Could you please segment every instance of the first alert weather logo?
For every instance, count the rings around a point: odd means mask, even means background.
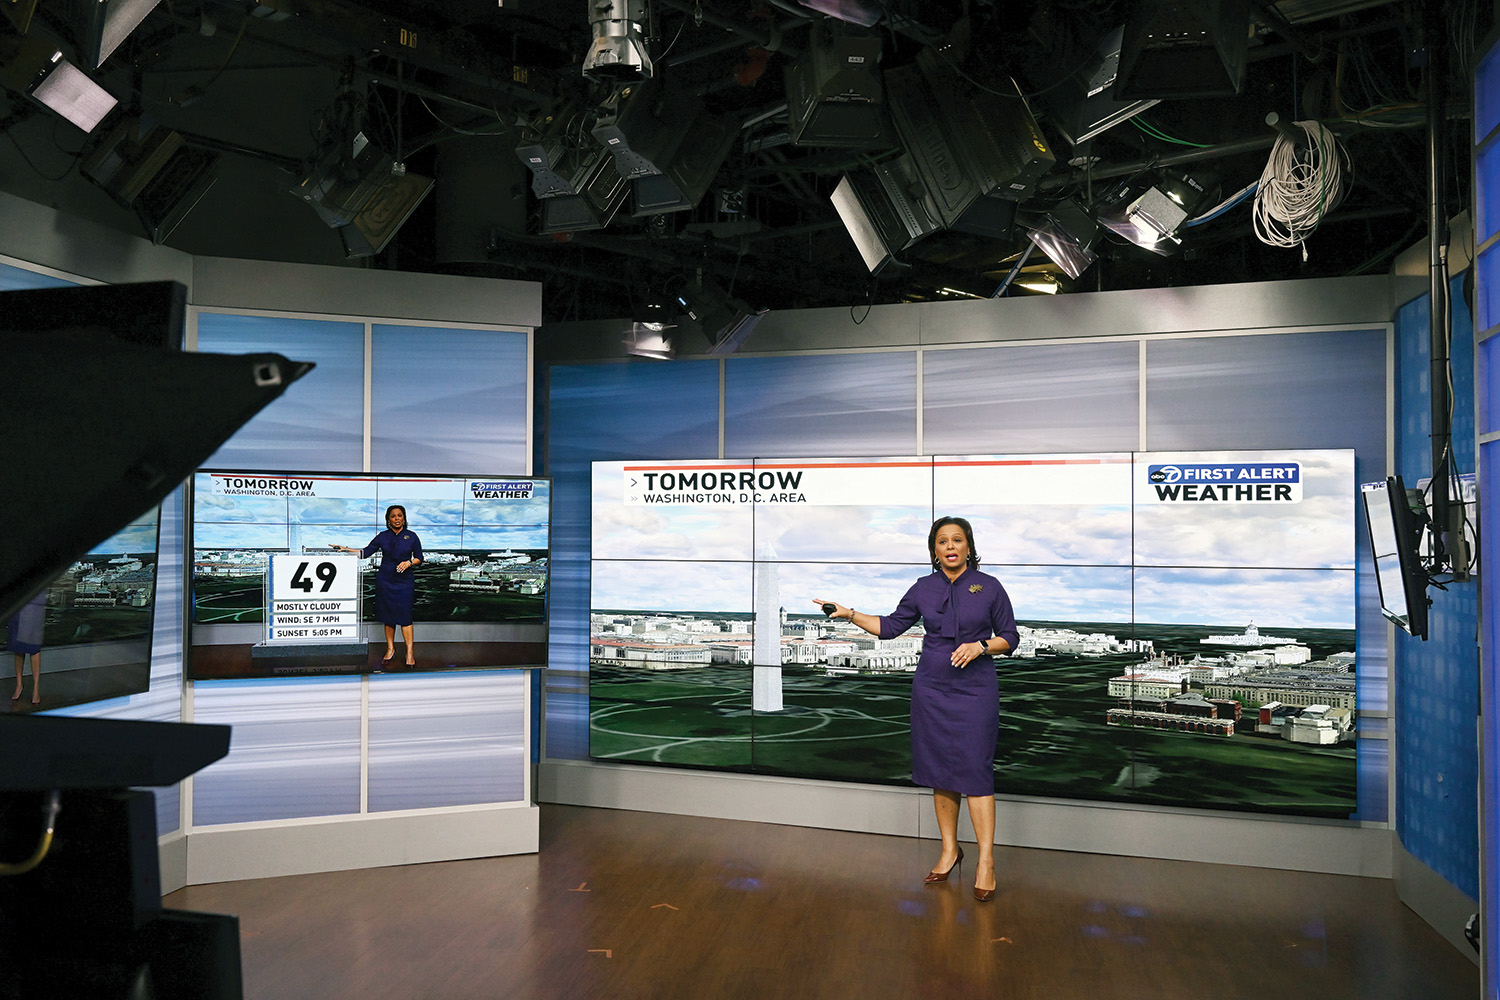
[[[1299,503],[1301,498],[1300,464],[1293,462],[1266,463],[1150,464],[1146,470],[1150,488],[1146,499],[1162,503]]]
[[[473,499],[531,499],[533,495],[533,483],[529,481],[471,481],[469,485]]]

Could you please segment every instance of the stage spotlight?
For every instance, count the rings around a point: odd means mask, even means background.
[[[542,235],[596,230],[606,227],[624,204],[631,192],[630,184],[617,172],[614,159],[601,147],[588,152],[586,160],[587,169],[578,183],[576,193],[546,197],[541,202],[541,216],[538,230]]]
[[[118,203],[135,211],[152,243],[160,245],[215,183],[220,157],[214,152],[188,146],[177,132],[141,118],[132,118],[117,125],[88,155],[80,167],[81,173],[109,193]]]
[[[674,325],[675,313],[672,296],[650,293],[634,305],[632,317],[634,322],[646,329],[660,332]]]
[[[718,355],[733,353],[744,343],[767,310],[753,310],[744,302],[734,298],[710,279],[698,277],[685,285],[679,293],[677,300],[687,318],[701,329],[709,344],[709,354]]]
[[[515,149],[517,156],[532,174],[532,189],[537,198],[547,198],[562,194],[576,194],[581,177],[574,178],[574,174],[580,164],[576,144],[570,143],[568,133],[569,124],[580,109],[571,106],[545,120],[535,141],[518,145]]]
[[[681,88],[671,88],[653,78],[618,89],[601,108],[601,116],[591,130],[592,137],[612,156],[619,176],[630,182],[634,195],[633,216],[642,217],[694,208],[701,200],[738,135],[738,125],[707,114],[701,98]]]
[[[431,179],[405,172],[404,165],[398,166],[391,156],[369,142],[363,133],[356,133],[350,151],[339,144],[324,151],[292,193],[309,203],[327,225],[339,231],[348,257],[370,256],[383,250],[434,185]]]
[[[834,206],[870,273],[877,274],[898,260],[898,254],[923,237],[937,231],[941,226],[930,217],[921,200],[913,197],[914,181],[907,172],[909,165],[905,156],[891,163],[878,165],[869,170],[842,177],[831,197]]]
[[[608,158],[608,152],[592,145],[584,147],[569,146],[560,141],[544,142],[518,148],[517,153],[532,172],[532,191],[539,200],[579,194],[598,170],[600,161]]]
[[[1124,28],[1114,95],[1120,101],[1148,98],[1165,99],[1230,96],[1240,93],[1245,79],[1249,30],[1248,0],[1143,0]]]
[[[40,37],[30,37],[16,47],[14,54],[0,70],[0,79],[8,88],[26,96],[70,121],[84,132],[91,132],[117,104],[116,98],[66,59],[54,44]]]
[[[791,141],[793,145],[856,148],[878,145],[886,141],[884,95],[879,69],[883,42],[879,35],[859,34],[839,28],[839,21],[827,19],[814,23],[807,48],[786,68],[785,80]]]
[[[1045,88],[1038,98],[1048,120],[1071,146],[1075,147],[1158,103],[1156,99],[1128,100],[1118,99],[1113,88],[1118,76],[1124,30],[1122,26],[1106,34],[1098,43],[1092,55],[1063,82],[1040,81],[1039,85]]]
[[[662,360],[671,360],[674,356],[674,346],[666,330],[653,323],[644,323],[634,322],[622,341],[622,345],[626,352],[631,355]]]
[[[618,172],[627,179],[660,174],[683,141],[687,128],[703,111],[703,101],[685,89],[667,86],[656,80],[645,80],[615,91],[601,107],[602,115],[591,130],[593,136],[615,159]]]
[[[905,151],[897,158],[842,178],[831,199],[871,273],[877,273],[916,241],[943,228],[994,238],[1009,235],[1017,202],[1026,198],[1055,159],[1019,92],[1008,99],[964,82],[929,49],[920,54],[916,63],[887,73],[885,82],[891,119]]]
[[[67,0],[62,6],[61,15],[71,32],[87,65],[96,68],[101,65],[158,4],[160,0]]]
[[[931,214],[947,228],[961,228],[956,224],[978,198],[990,194],[1020,202],[1030,196],[1037,181],[1056,161],[1020,92],[1011,85],[1009,96],[978,88],[962,78],[930,48],[920,52],[915,64],[886,74],[888,100],[895,129],[922,185]]]
[[[1014,283],[1018,287],[1043,294],[1057,294],[1062,288],[1056,279],[1049,274],[1023,275]]]
[[[865,27],[871,27],[878,23],[885,14],[884,6],[876,0],[817,0],[796,0],[802,6],[839,20]]]
[[[686,131],[683,140],[658,174],[638,177],[632,181],[634,201],[632,215],[640,217],[693,209],[702,200],[740,133],[739,125],[710,115],[702,111]]]
[[[1143,248],[1164,256],[1173,255],[1181,249],[1181,238],[1177,235],[1184,223],[1217,198],[1218,186],[1212,174],[1193,175],[1163,172],[1159,174],[1149,173],[1123,182],[1110,191],[1095,209],[1100,224]]]
[[[582,75],[592,79],[622,81],[652,77],[652,65],[640,28],[646,12],[645,0],[588,0],[588,16],[593,39],[582,63]]]
[[[1099,230],[1097,220],[1075,199],[1068,199],[1049,210],[1037,226],[1028,231],[1028,238],[1071,278],[1076,279],[1097,259],[1097,254],[1090,248]]]

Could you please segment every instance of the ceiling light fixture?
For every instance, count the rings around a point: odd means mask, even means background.
[[[91,132],[116,105],[117,99],[80,69],[68,61],[52,43],[33,37],[24,42],[13,60],[2,69],[5,85],[23,94],[68,120],[84,132]]]
[[[409,173],[388,154],[371,143],[362,132],[355,134],[351,150],[346,152],[341,144],[330,147],[319,157],[293,193],[310,204],[327,225],[339,231],[348,257],[370,256],[383,250],[434,185],[431,179]]]
[[[686,318],[699,326],[710,345],[708,353],[716,355],[733,353],[742,345],[768,310],[753,310],[744,302],[733,297],[710,279],[700,276],[685,284],[678,294],[678,301]]]
[[[659,324],[634,322],[621,343],[627,354],[661,360],[671,360],[675,353],[673,343],[663,328],[657,328]]]
[[[1071,278],[1076,279],[1099,257],[1092,247],[1100,226],[1092,214],[1075,199],[1070,198],[1048,210],[1041,222],[1027,232],[1027,237]]]
[[[1174,255],[1181,247],[1180,229],[1204,207],[1212,204],[1218,193],[1216,178],[1211,174],[1164,173],[1148,173],[1121,183],[1102,199],[1098,207],[1098,223],[1143,248],[1164,256]]]
[[[830,199],[871,273],[877,273],[916,241],[943,228],[999,240],[1010,233],[1017,203],[1030,195],[1041,177],[1056,161],[1019,91],[1011,97],[966,86],[932,49],[924,49],[915,63],[886,73],[884,81],[893,128],[904,149],[900,156],[842,178]]]
[[[93,69],[101,66],[158,4],[161,0],[68,0],[63,5],[62,16],[70,28],[80,47],[80,54]]]
[[[1015,282],[1016,286],[1044,294],[1057,294],[1062,288],[1053,276],[1043,274],[1024,276]]]
[[[1249,28],[1248,0],[1143,0],[1124,28],[1113,97],[1119,100],[1154,99],[1184,99],[1238,95],[1245,81]]]
[[[131,117],[115,126],[102,141],[95,144],[80,167],[80,173],[110,194],[119,203],[135,212],[151,242],[160,245],[216,182],[220,157],[217,153],[190,145],[181,134],[147,119]]]
[[[785,69],[785,81],[791,144],[801,146],[859,148],[879,145],[887,140],[884,95],[879,68],[883,44],[881,37],[842,28],[838,20],[824,19],[813,24],[807,48]]]
[[[646,15],[646,0],[588,0],[588,17],[593,39],[581,65],[584,77],[600,80],[625,81],[652,77],[653,69],[640,26]]]

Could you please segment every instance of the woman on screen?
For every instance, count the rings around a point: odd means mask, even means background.
[[[14,654],[16,680],[11,702],[19,701],[23,693],[23,676],[27,655],[31,660],[32,693],[31,704],[40,704],[39,684],[41,644],[44,630],[47,593],[45,589],[36,595],[9,620],[7,630],[7,646]]]
[[[376,577],[376,600],[378,617],[384,625],[387,648],[382,662],[389,662],[394,656],[396,627],[401,629],[406,652],[406,666],[414,666],[413,628],[414,568],[424,560],[419,536],[408,528],[406,510],[403,505],[391,505],[385,511],[387,529],[377,534],[363,550],[334,544],[334,549],[367,558],[377,551],[383,555]]]
[[[998,680],[993,656],[1011,651],[1020,640],[1010,600],[999,580],[980,571],[970,523],[961,517],[941,517],[934,522],[928,536],[928,552],[934,572],[915,581],[891,615],[875,616],[820,599],[814,599],[832,618],[843,618],[883,640],[901,635],[921,619],[926,630],[912,687],[911,722],[913,781],[934,789],[934,805],[943,846],[937,866],[926,875],[925,884],[944,883],[963,855],[956,839],[960,797],[966,795],[978,848],[974,895],[980,902],[993,899],[996,885],[993,857],[995,820],[994,762],[998,733]]]

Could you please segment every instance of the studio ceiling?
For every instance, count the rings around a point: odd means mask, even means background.
[[[538,235],[540,203],[515,148],[535,140],[545,117],[600,105],[613,84],[585,79],[580,66],[591,39],[586,0],[362,0],[267,0],[263,3],[163,0],[94,75],[121,103],[88,135],[13,91],[0,92],[0,188],[139,234],[142,222],[80,169],[113,122],[138,114],[180,133],[188,146],[216,156],[216,182],[162,241],[191,253],[344,264],[344,243],[292,189],[351,122],[411,174],[436,182],[387,248],[352,265],[541,281],[547,321],[627,316],[646,299],[702,275],[757,310],[991,296],[1029,244],[1025,233],[1067,198],[1087,205],[1123,180],[1166,165],[1192,172],[1224,198],[1259,178],[1276,137],[1265,116],[1320,120],[1337,135],[1348,157],[1343,198],[1300,248],[1272,247],[1256,239],[1250,199],[1184,234],[1180,248],[1162,257],[1106,232],[1093,246],[1100,258],[1074,279],[1034,251],[1023,274],[1049,277],[1065,292],[1340,275],[1385,271],[1396,253],[1425,237],[1428,195],[1420,4],[1289,0],[1249,3],[1244,85],[1230,97],[1168,99],[1075,147],[1048,118],[1047,98],[1107,29],[1124,24],[1138,6],[1126,0],[1023,2],[919,0],[841,5],[875,11],[883,71],[909,65],[934,48],[970,86],[1023,93],[1057,162],[1018,203],[1011,231],[998,237],[941,230],[915,243],[873,278],[830,199],[841,178],[900,155],[900,141],[867,148],[829,148],[790,142],[785,75],[824,15],[792,0],[652,0],[643,28],[657,78],[698,96],[709,113],[738,127],[730,152],[696,208],[636,219],[626,210],[600,231]],[[1448,214],[1467,206],[1470,51],[1489,26],[1489,6],[1467,0],[1446,11]],[[77,49],[68,2],[41,0],[27,34],[55,37],[71,59]],[[0,62],[14,61],[22,35],[0,20]],[[1034,294],[1016,282],[1007,294]]]

